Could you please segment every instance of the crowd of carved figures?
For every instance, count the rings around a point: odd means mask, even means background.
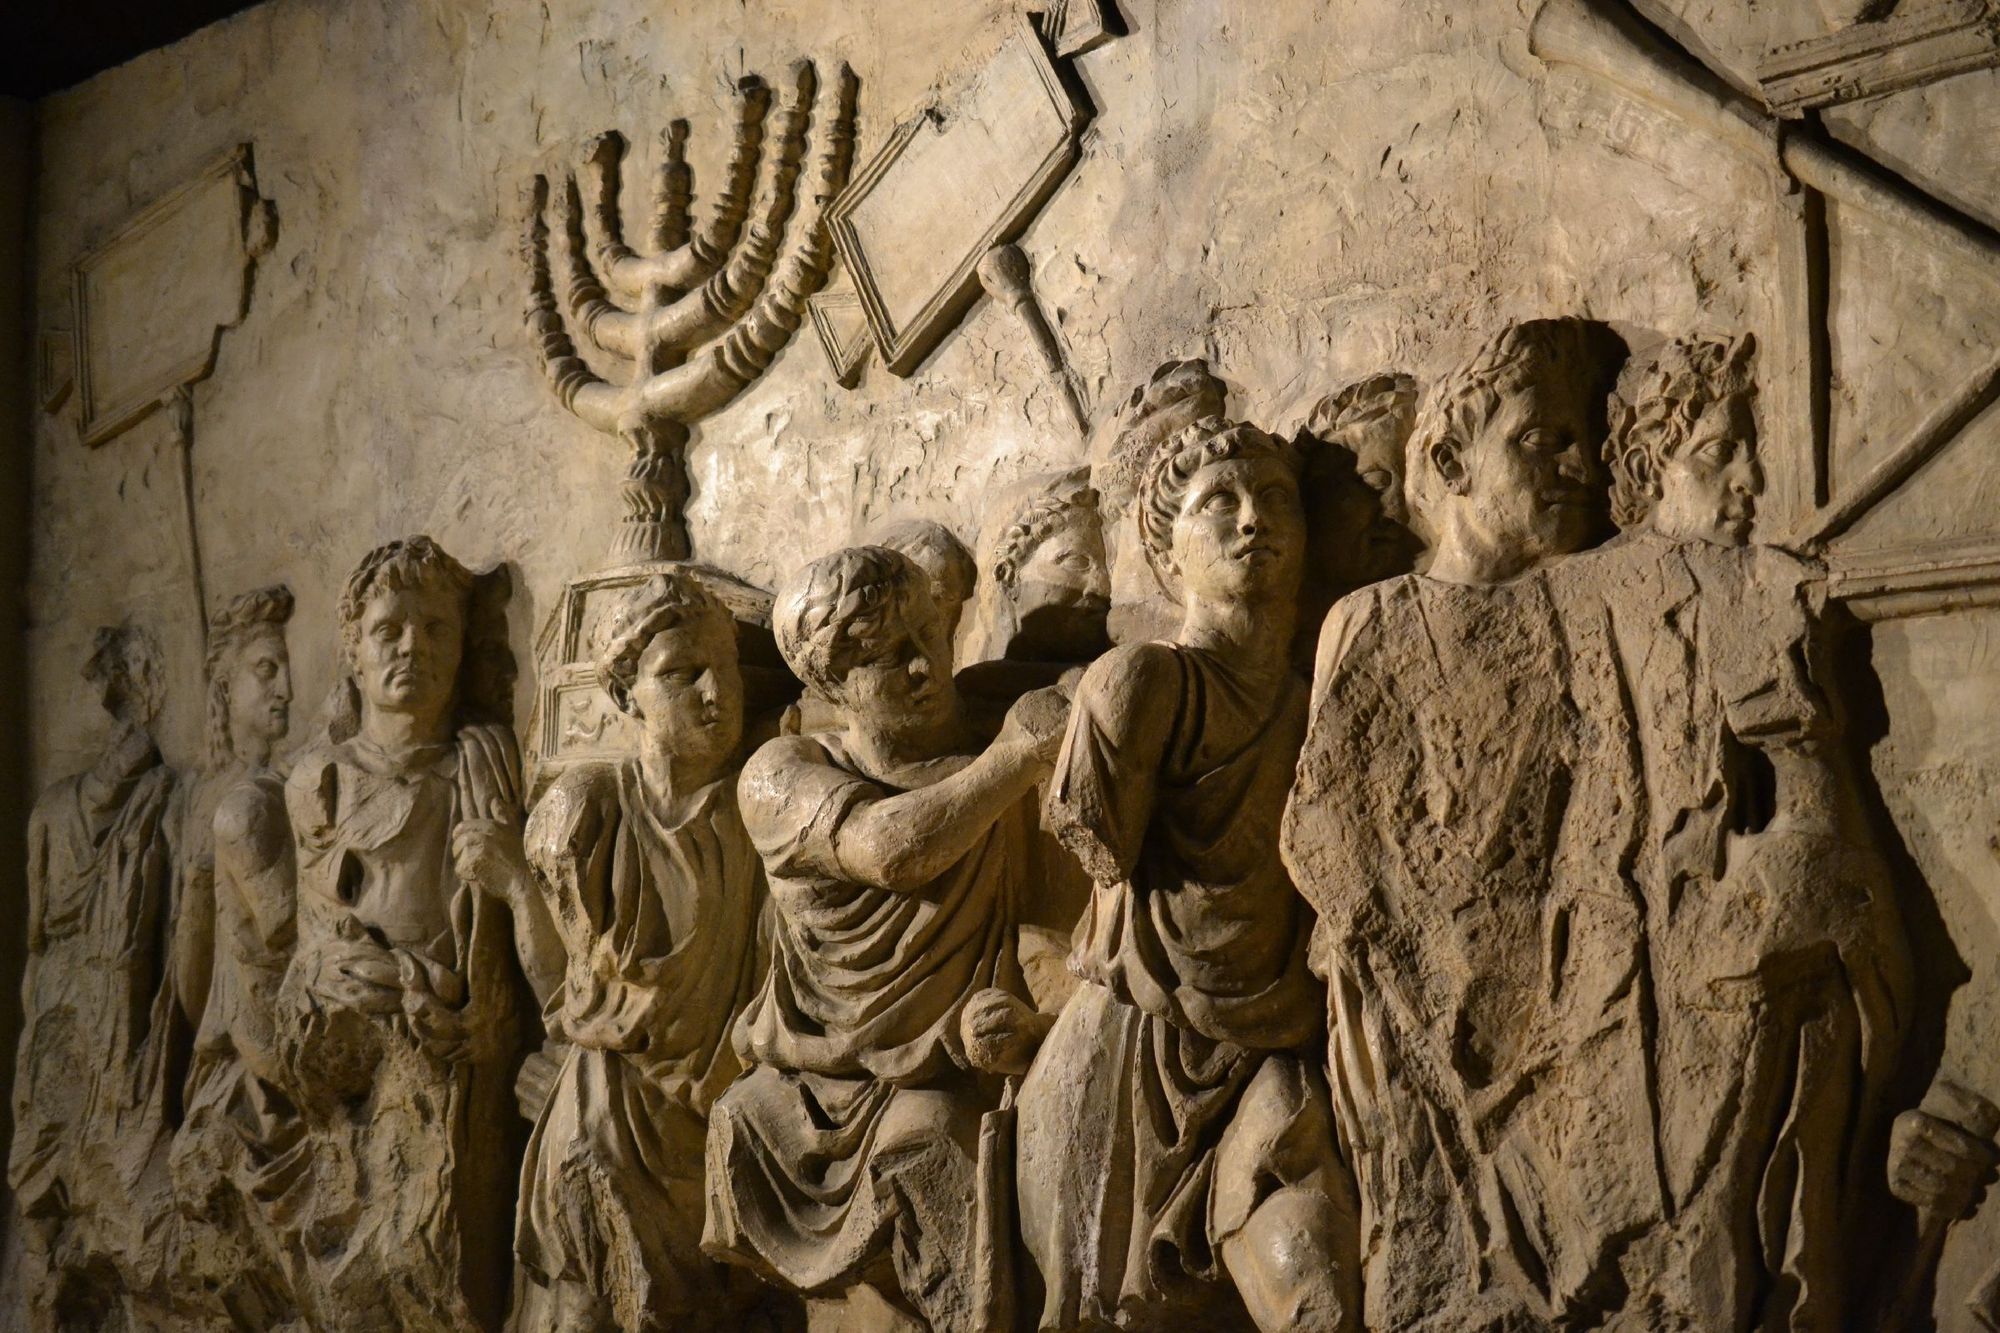
[[[778,706],[747,705],[738,623],[699,565],[658,559],[594,625],[597,681],[638,737],[628,758],[526,775],[512,722],[506,572],[476,574],[424,536],[368,551],[344,586],[335,626],[293,627],[282,586],[229,599],[208,625],[206,762],[175,772],[149,739],[166,678],[156,641],[136,626],[103,630],[85,671],[112,724],[98,760],[47,792],[33,815],[29,963],[9,1178],[27,1224],[40,1318],[107,1327],[141,1293],[182,1326],[341,1329],[841,1329],[1810,1330],[1893,1326],[1922,1300],[1942,1229],[1973,1206],[1994,1156],[1992,1106],[1912,1065],[1913,960],[1825,654],[1830,622],[1809,564],[1752,540],[1760,479],[1750,338],[1674,338],[1633,355],[1601,325],[1549,318],[1506,327],[1432,384],[1385,371],[1326,396],[1290,440],[1230,416],[1224,384],[1200,361],[1164,365],[1096,434],[1087,465],[1030,489],[978,559],[939,523],[908,518],[805,564],[775,589],[768,629],[798,690]],[[338,653],[338,695],[306,736],[289,725],[292,642]]]

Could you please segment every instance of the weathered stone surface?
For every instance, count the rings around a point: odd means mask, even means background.
[[[102,411],[51,376],[33,426],[28,710],[36,785],[1,1320],[30,1327],[1320,1329],[2000,1327],[2000,1209],[1984,1197],[2000,1152],[2000,864],[1994,856],[2000,249],[1995,72],[1892,75],[1898,91],[1780,122],[1755,92],[1769,50],[1810,40],[1875,51],[1907,4],[1553,0],[1287,5],[907,3],[267,3],[39,108],[34,346],[118,347],[128,368],[210,353],[105,448],[81,447]],[[160,293],[110,331],[75,322],[74,266],[238,144],[255,145],[256,182]]]

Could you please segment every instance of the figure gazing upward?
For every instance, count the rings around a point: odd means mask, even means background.
[[[693,424],[720,409],[767,369],[802,321],[807,299],[824,281],[833,257],[824,211],[845,185],[852,159],[856,78],[844,64],[822,97],[822,127],[806,185],[810,197],[800,207],[798,179],[806,152],[817,80],[811,63],[795,63],[772,111],[770,90],[754,76],[739,82],[733,146],[710,218],[698,227],[691,220],[692,173],[684,157],[688,122],[674,120],[664,132],[648,254],[626,244],[619,201],[625,139],[613,131],[595,137],[586,160],[594,245],[585,224],[583,194],[573,173],[565,180],[561,207],[568,321],[557,302],[548,245],[549,179],[538,174],[531,185],[525,244],[531,285],[526,317],[546,377],[565,407],[596,429],[623,439],[633,452],[622,494],[628,511],[613,546],[614,555],[637,560],[685,558],[691,551],[681,510],[689,491],[683,460]],[[615,384],[593,372],[571,338],[569,321],[580,327],[590,346],[629,367],[627,382]],[[766,120],[774,118],[773,144],[766,152]]]

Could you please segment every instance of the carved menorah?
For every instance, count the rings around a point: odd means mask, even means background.
[[[595,429],[624,439],[632,456],[621,491],[626,511],[613,544],[613,556],[634,561],[684,559],[691,553],[683,511],[690,490],[684,458],[694,425],[722,408],[768,368],[802,322],[807,300],[826,279],[833,253],[824,211],[846,184],[853,157],[856,78],[844,63],[829,89],[821,91],[811,63],[794,63],[775,103],[764,81],[750,76],[737,84],[734,135],[720,190],[703,224],[692,217],[693,174],[685,155],[689,122],[675,119],[663,132],[647,253],[625,242],[620,196],[626,140],[614,130],[592,139],[585,161],[590,219],[575,171],[566,175],[561,204],[567,322],[551,276],[548,175],[533,178],[524,243],[531,284],[526,318],[545,376],[565,407]],[[572,322],[599,353],[629,367],[622,385],[601,377],[579,353],[569,329]],[[804,167],[818,92],[821,125],[809,170]],[[801,169],[809,199],[799,204]]]

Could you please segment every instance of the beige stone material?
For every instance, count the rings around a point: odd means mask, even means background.
[[[35,107],[33,324],[18,341],[85,372],[48,375],[18,466],[32,517],[20,776],[48,792],[32,819],[23,1006],[0,1264],[0,1328],[151,1329],[1347,1330],[1999,1329],[2000,730],[2000,176],[1990,4],[1797,0],[1356,0],[1348,5],[674,0],[269,0]]]

